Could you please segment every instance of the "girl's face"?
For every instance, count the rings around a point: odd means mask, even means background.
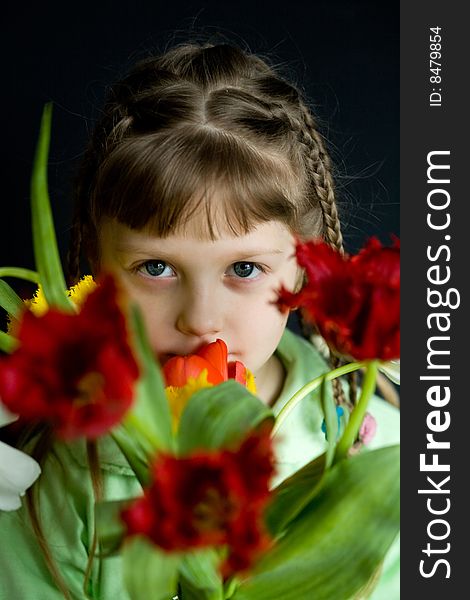
[[[260,397],[267,401],[273,400],[274,391],[280,384],[275,379],[283,376],[278,359],[273,355],[286,325],[287,314],[282,314],[273,303],[276,299],[276,290],[282,285],[293,291],[300,273],[294,256],[295,242],[287,227],[276,221],[260,224],[247,234],[238,236],[225,232],[214,241],[201,236],[198,218],[190,220],[182,233],[160,238],[143,231],[133,230],[114,220],[108,220],[103,223],[100,234],[100,269],[113,272],[131,299],[137,303],[143,313],[152,348],[162,362],[173,355],[183,355],[195,352],[200,346],[220,338],[227,344],[230,360],[240,360],[254,373]]]

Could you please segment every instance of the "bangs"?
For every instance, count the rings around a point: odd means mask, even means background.
[[[122,141],[109,155],[97,174],[91,200],[91,217],[96,227],[103,217],[113,218],[133,229],[148,230],[159,237],[183,231],[190,218],[197,217],[201,224],[201,237],[217,238],[222,227],[237,235],[248,233],[255,225],[272,220],[278,220],[294,231],[298,228],[298,208],[303,202],[297,197],[304,187],[290,164],[268,149],[263,151],[232,133],[222,132],[210,126],[198,126],[163,131],[158,133],[132,137]]]

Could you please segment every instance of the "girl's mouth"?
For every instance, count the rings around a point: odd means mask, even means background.
[[[167,361],[176,356],[178,356],[177,354],[171,353],[163,353],[158,355],[158,359],[161,365],[164,366]]]

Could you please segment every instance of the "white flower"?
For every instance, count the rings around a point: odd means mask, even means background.
[[[20,508],[21,504],[20,496],[23,496],[26,490],[37,478],[41,471],[39,464],[32,458],[26,454],[0,441],[0,511],[11,511]],[[15,421],[17,417],[8,411],[0,401],[0,427]]]
[[[394,384],[400,385],[400,359],[392,360],[391,361],[383,362],[379,364],[379,370],[385,374]]]

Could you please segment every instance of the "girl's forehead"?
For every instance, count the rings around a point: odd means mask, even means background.
[[[237,252],[241,254],[259,255],[264,254],[282,254],[291,252],[295,239],[285,224],[278,221],[270,221],[254,225],[248,233],[235,234],[227,227],[221,224],[216,228],[217,236],[212,238],[201,229],[198,219],[194,218],[189,220],[183,228],[179,228],[176,232],[163,237],[156,236],[150,229],[135,230],[119,222],[115,219],[103,219],[100,230],[100,246],[102,252],[110,251],[124,254],[147,253],[157,251],[164,251],[170,253],[190,252],[205,249],[222,253]]]

